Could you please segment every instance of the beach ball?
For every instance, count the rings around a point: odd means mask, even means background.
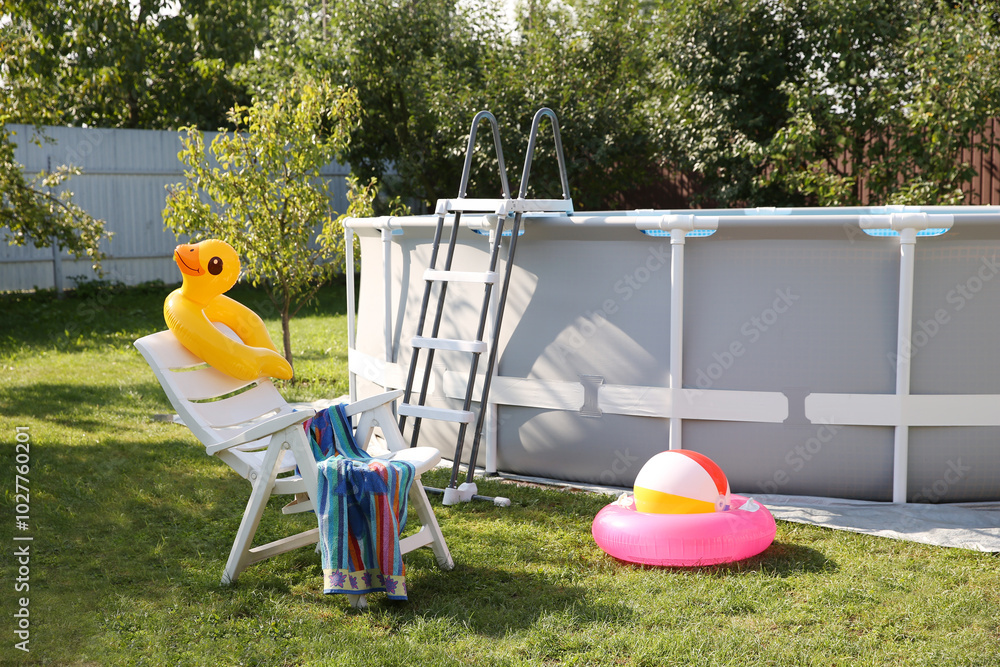
[[[635,479],[633,492],[637,512],[672,514],[706,513],[728,510],[730,503],[730,491],[727,478],[719,466],[707,456],[690,450],[671,450],[658,453],[648,460]]]

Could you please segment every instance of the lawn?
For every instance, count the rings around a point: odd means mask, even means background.
[[[0,595],[0,659],[5,664],[102,665],[530,665],[1000,665],[1000,558],[780,522],[775,543],[762,555],[736,565],[687,570],[642,568],[619,563],[597,549],[589,525],[608,497],[481,480],[480,493],[511,497],[511,508],[474,503],[446,508],[431,497],[457,565],[451,573],[438,570],[429,549],[407,555],[410,601],[395,603],[375,594],[369,612],[354,612],[340,596],[323,596],[319,557],[308,547],[250,567],[231,588],[219,581],[250,487],[204,451],[183,427],[151,418],[171,408],[131,342],[163,327],[162,302],[170,288],[154,285],[129,289],[86,286],[62,301],[49,294],[0,296],[0,428],[3,435],[3,589]],[[316,303],[292,322],[298,381],[282,388],[289,400],[330,397],[346,392],[346,322],[343,284],[325,287]],[[275,504],[257,535],[266,540],[308,525],[310,516],[282,517]],[[241,285],[229,294],[265,314],[269,311],[260,293]],[[19,617],[27,609],[28,653],[17,649]],[[15,449],[18,437],[30,445],[26,464]],[[430,486],[447,483],[442,471],[424,476]],[[278,320],[265,317],[273,337],[280,341]],[[15,518],[26,509],[28,530],[18,530]]]

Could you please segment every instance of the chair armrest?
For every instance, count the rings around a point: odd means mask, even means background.
[[[258,424],[229,439],[217,444],[206,446],[206,452],[210,455],[214,455],[221,451],[261,439],[266,436],[274,434],[290,426],[302,423],[316,414],[315,410],[308,408],[301,410],[277,415]]]
[[[394,390],[366,398],[355,402],[345,407],[345,416],[350,417],[371,410],[393,401],[404,394],[404,390]]]

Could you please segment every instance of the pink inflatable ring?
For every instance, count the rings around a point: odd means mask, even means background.
[[[593,520],[592,533],[597,545],[611,556],[622,561],[647,565],[685,567],[709,565],[738,561],[762,553],[772,542],[776,533],[776,524],[770,512],[763,506],[745,497],[733,494],[731,498],[731,509],[722,512],[689,514],[658,514],[637,512],[632,497],[625,497],[604,507]]]

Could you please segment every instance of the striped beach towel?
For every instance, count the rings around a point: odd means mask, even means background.
[[[324,579],[324,594],[362,594],[385,591],[390,599],[406,600],[405,569],[399,547],[399,535],[406,525],[408,493],[417,472],[409,462],[384,462],[371,457],[357,445],[342,405],[319,412],[306,425],[318,468],[317,512]]]

